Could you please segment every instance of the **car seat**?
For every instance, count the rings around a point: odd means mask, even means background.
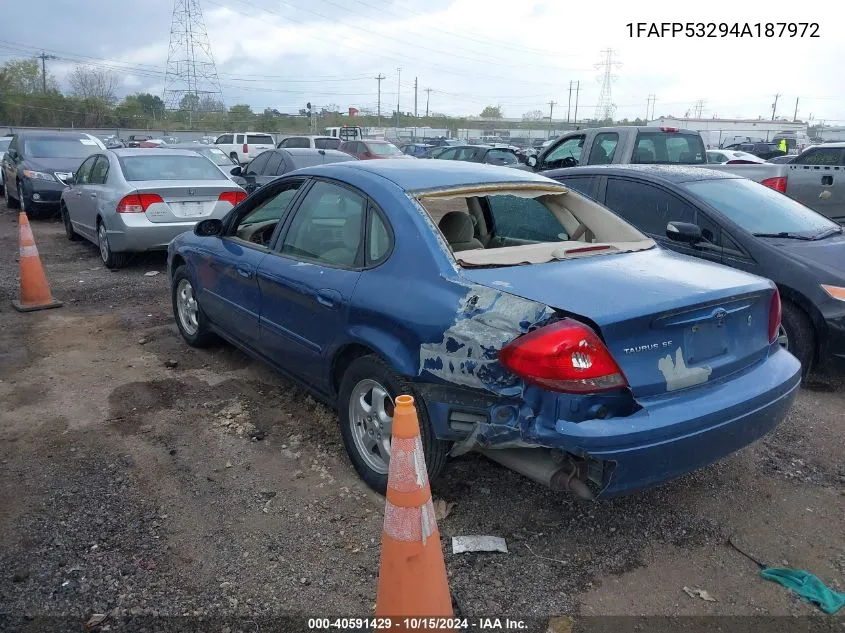
[[[479,240],[474,237],[474,227],[472,219],[467,213],[458,211],[452,211],[445,214],[439,223],[439,227],[451,248],[455,252],[466,250],[479,249],[483,249],[484,245]]]
[[[328,263],[349,267],[354,267],[361,240],[361,214],[357,213],[350,213],[345,222],[342,229],[341,237],[343,245],[330,250],[323,254],[320,259]]]

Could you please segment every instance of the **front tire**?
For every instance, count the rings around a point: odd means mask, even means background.
[[[386,493],[388,476],[390,442],[394,400],[399,394],[410,394],[415,396],[422,443],[429,480],[434,480],[443,470],[449,443],[437,439],[434,435],[424,404],[409,385],[377,356],[369,355],[355,359],[342,376],[338,397],[338,407],[342,440],[355,470],[368,486],[382,495]]]
[[[803,377],[808,374],[812,366],[815,353],[815,332],[808,315],[796,305],[784,299],[782,303],[782,328],[779,334],[779,342],[801,362]]]
[[[172,305],[177,326],[184,340],[192,347],[201,348],[209,347],[217,342],[217,337],[210,329],[208,322],[199,304],[187,267],[183,265],[174,270],[171,289]]]
[[[68,240],[72,241],[76,241],[80,239],[80,236],[73,229],[71,221],[69,217],[69,213],[65,205],[63,203],[61,206],[61,214],[66,236]]]
[[[119,253],[113,252],[109,244],[107,230],[103,222],[99,221],[97,224],[97,241],[101,259],[104,265],[110,269],[118,269],[127,265],[132,254],[123,252]]]

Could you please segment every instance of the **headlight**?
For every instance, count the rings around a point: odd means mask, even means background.
[[[25,169],[22,174],[27,178],[38,180],[52,181],[55,182],[56,178],[52,174],[48,173],[29,170]]]
[[[831,297],[841,301],[845,301],[845,287],[840,287],[821,284],[822,289]]]

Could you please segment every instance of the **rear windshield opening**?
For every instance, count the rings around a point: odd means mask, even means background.
[[[631,162],[635,164],[705,164],[707,159],[704,145],[700,135],[668,132],[639,132],[637,138],[637,142]]]
[[[259,144],[274,145],[273,137],[266,135],[247,135],[247,144]]]
[[[125,156],[118,159],[126,181],[181,180],[220,180],[224,178],[219,169],[205,157],[198,155],[193,156],[169,155],[162,155],[158,149],[155,154],[140,156]]]
[[[446,195],[442,192],[431,197],[421,196],[417,199],[437,227],[460,265],[469,266],[538,263],[574,256],[650,248],[654,242],[602,206],[579,195],[559,189],[552,191],[498,188],[489,192],[475,192],[464,195]],[[607,245],[607,248],[585,249],[588,245]]]

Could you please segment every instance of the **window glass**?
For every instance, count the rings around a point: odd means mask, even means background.
[[[314,144],[315,148],[320,149],[333,149],[335,150],[339,148],[341,142],[339,139],[327,138],[320,138],[314,140]]]
[[[129,181],[168,180],[223,180],[225,177],[216,166],[206,158],[197,154],[189,156],[172,155],[176,152],[167,152],[163,151],[159,154],[150,154],[142,156],[122,156],[119,160],[124,176]]]
[[[510,165],[517,164],[518,161],[515,154],[511,151],[498,149],[494,149],[487,152],[484,159],[485,163],[497,165]]]
[[[273,176],[278,174],[284,162],[284,158],[281,152],[268,152],[270,155],[269,159],[261,171],[262,174],[268,176]]]
[[[288,184],[283,188],[270,196],[245,215],[236,225],[235,230],[253,224],[273,220],[281,220],[302,183],[300,181]]]
[[[632,163],[639,164],[657,163],[666,164],[706,164],[706,155],[704,145],[699,134],[682,134],[671,132],[639,132],[637,138],[637,143],[632,161]]]
[[[251,175],[261,175],[273,152],[268,151],[260,154],[247,165],[244,174]]]
[[[390,247],[390,239],[388,231],[381,217],[375,211],[371,211],[368,232],[368,246],[367,250],[368,258],[368,263],[378,262],[386,255]]]
[[[326,182],[317,182],[308,193],[293,219],[284,240],[281,252],[294,257],[350,268],[357,264],[361,241],[361,231],[366,205],[365,200],[357,194],[345,188]]]
[[[493,217],[494,229],[493,235],[497,237],[546,242],[552,242],[568,239],[565,229],[551,211],[537,200],[509,195],[488,196],[487,200]]]
[[[256,134],[258,135],[247,135],[247,144],[261,144],[274,145],[272,137],[267,135]]]
[[[563,160],[569,158],[574,160],[576,165],[580,163],[585,136],[570,137],[552,151],[544,160],[544,165],[549,165]]]
[[[107,178],[109,167],[109,162],[107,157],[101,155],[96,157],[96,161],[91,171],[89,179],[89,183],[94,184],[105,184]]]
[[[229,167],[230,169],[233,167],[233,163],[230,157],[221,150],[215,147],[204,147],[195,151],[208,158],[217,165],[221,167]]]
[[[472,161],[475,157],[478,150],[472,147],[465,147],[463,148],[459,148],[456,153],[455,159],[461,161]]]
[[[794,162],[795,164],[818,165],[839,165],[843,164],[842,159],[842,149],[836,148],[821,148],[812,150],[797,158]]]
[[[245,143],[244,136],[243,134],[238,134],[236,135],[235,136],[235,144],[241,144]]]
[[[752,233],[761,233],[774,234],[784,232],[810,236],[837,229],[838,225],[800,203],[768,187],[744,178],[727,178],[685,183],[685,187],[691,192],[744,229]],[[765,209],[765,213],[761,213],[760,209]]]
[[[618,133],[601,133],[595,137],[588,161],[589,165],[598,164],[608,164],[612,163],[613,158],[618,142]]]
[[[721,246],[725,249],[727,249],[741,253],[743,252],[742,249],[734,239],[729,236],[726,232],[722,231],[721,236]]]
[[[708,242],[716,246],[722,246],[721,233],[721,228],[711,219],[703,213],[699,212],[697,215],[695,223],[702,229],[702,237]]]
[[[396,146],[391,143],[369,143],[369,150],[373,155],[382,157],[389,156],[396,156],[401,155],[401,151]],[[359,145],[363,145],[360,142]]]
[[[293,137],[284,140],[281,145],[282,147],[291,148],[310,148],[310,142],[308,138],[302,137]]]
[[[77,170],[75,176],[75,184],[87,184],[89,181],[91,170],[96,160],[96,156],[93,156],[83,162]]]
[[[650,184],[615,178],[609,178],[607,185],[605,204],[608,208],[643,232],[658,236],[665,236],[667,224],[672,221],[695,223],[695,210],[685,202],[666,191]]]
[[[727,161],[728,159],[724,154],[717,152],[707,152],[707,162],[710,164],[719,164]]]
[[[217,144],[233,144],[233,135],[229,134],[225,134],[227,135],[222,135],[214,142]]]
[[[454,160],[460,148],[450,148],[436,155],[436,159],[450,160]]]
[[[95,142],[88,138],[62,137],[37,137],[25,139],[24,155],[30,158],[85,158],[100,149]]]
[[[0,139],[0,153],[4,152],[8,149],[11,142],[11,139]]]
[[[594,177],[590,176],[578,176],[576,177],[571,177],[559,178],[558,180],[567,187],[585,195],[591,197],[593,194],[593,185]]]

